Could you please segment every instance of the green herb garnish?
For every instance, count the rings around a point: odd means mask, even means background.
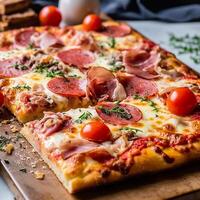
[[[99,46],[102,48],[109,48],[107,47],[115,48],[116,44],[116,39],[112,37],[109,37],[107,41],[103,41],[99,43]]]
[[[46,74],[47,77],[51,77],[52,78],[58,76],[64,76],[64,73],[62,71],[58,70],[53,70],[51,71],[47,71]]]
[[[34,44],[33,43],[29,43],[27,47],[27,49],[34,49]]]
[[[174,48],[178,50],[178,54],[188,54],[193,62],[197,64],[200,64],[200,36],[197,35],[191,36],[188,34],[187,34],[183,36],[177,36],[174,34],[169,34],[169,39],[170,45]]]
[[[109,69],[114,72],[115,72],[123,68],[122,62],[113,57],[112,57],[108,63],[108,64],[112,66],[113,67]]]
[[[74,121],[77,123],[81,123],[85,120],[92,118],[92,114],[88,111],[85,112],[79,116],[77,120]]]
[[[0,151],[3,151],[4,146],[8,144],[10,141],[10,139],[9,139],[4,136],[0,136]]]
[[[115,65],[111,68],[110,69],[112,72],[116,72],[122,69],[123,68],[122,65]]]
[[[103,106],[99,106],[98,109],[100,109],[104,114],[109,115],[113,114],[113,113],[120,117],[120,118],[124,118],[124,119],[128,120],[132,118],[132,115],[123,108],[117,105],[111,109],[105,108]]]
[[[28,85],[26,84],[25,84],[23,85],[18,85],[13,87],[13,89],[22,90],[26,90],[24,89],[29,90],[32,88]]]
[[[111,48],[115,48],[116,42],[115,38],[111,37],[110,36],[108,43],[108,44]]]
[[[130,127],[122,127],[124,128],[120,128],[119,130],[130,133],[134,134],[134,135],[138,133],[138,132],[142,133],[143,131],[139,129]]]
[[[19,63],[15,63],[13,66],[15,69],[20,70],[27,70],[29,68],[27,66]]]
[[[133,96],[134,99],[138,99],[142,101],[143,102],[147,102],[149,105],[150,106],[153,108],[153,111],[157,112],[160,110],[157,108],[157,104],[151,100],[145,97],[143,97],[141,96],[137,94]]]
[[[38,73],[46,74],[46,77],[50,77],[52,78],[56,76],[64,76],[64,72],[63,72],[59,70],[49,69],[50,67],[54,66],[58,66],[59,63],[57,61],[55,62],[45,64],[47,63],[41,63],[36,66],[34,71]]]

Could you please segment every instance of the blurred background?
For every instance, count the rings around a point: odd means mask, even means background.
[[[110,16],[115,19],[126,20],[155,20],[171,22],[177,22],[200,21],[200,0],[101,0],[101,11],[104,12]],[[38,11],[43,7],[47,5],[57,5],[59,0],[33,0],[34,9]]]

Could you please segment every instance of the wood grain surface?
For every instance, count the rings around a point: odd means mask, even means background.
[[[174,170],[164,171],[156,174],[146,175],[131,178],[127,180],[109,185],[86,190],[74,195],[70,195],[64,188],[53,173],[40,158],[38,154],[34,152],[32,148],[26,140],[20,137],[18,132],[14,133],[10,130],[10,126],[14,124],[20,127],[22,126],[13,120],[7,124],[1,124],[0,130],[0,134],[10,138],[15,147],[15,149],[12,155],[8,155],[4,152],[0,152],[1,164],[1,173],[4,178],[13,192],[15,193],[16,199],[39,200],[114,200],[127,200],[125,199],[134,200],[156,200],[173,198],[190,192],[196,191],[200,189],[200,163],[199,161],[191,163],[187,165]],[[44,180],[37,180],[34,176],[34,171],[39,171],[45,174]],[[10,120],[12,117],[7,112],[0,115]],[[22,171],[26,168],[26,173]]]

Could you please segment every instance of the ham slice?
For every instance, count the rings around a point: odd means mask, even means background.
[[[157,51],[155,47],[153,50],[149,52],[145,50],[137,50],[132,49],[125,51],[123,57],[123,62],[125,67],[125,71],[129,73],[133,74],[139,77],[147,79],[152,79],[157,78],[160,76],[156,73],[155,68],[158,64],[160,60],[160,55]]]
[[[73,140],[68,140],[67,142],[63,144],[60,150],[61,150],[61,155],[63,159],[67,159],[72,156],[76,154],[84,153],[89,151],[92,150],[96,149],[99,145],[96,143],[91,142],[86,140],[80,139],[71,139]]]
[[[32,43],[36,45],[34,46],[38,46],[42,49],[46,49],[50,47],[55,47],[55,48],[57,47],[58,48],[63,46],[63,44],[56,36],[51,33],[47,32],[43,32],[45,33],[33,35],[31,38]]]
[[[95,99],[105,100],[106,99],[113,101],[117,100],[121,100],[125,98],[126,98],[126,93],[123,86],[122,85],[112,73],[108,70],[102,67],[91,67],[87,73],[87,90],[88,96],[89,96]]]
[[[129,35],[131,33],[131,29],[128,25],[124,24],[120,24],[118,25],[108,25],[103,27],[104,29],[100,32],[103,34],[110,37],[123,37]]]
[[[113,157],[105,148],[100,146],[99,144],[82,139],[79,139],[75,138],[77,139],[72,139],[64,142],[59,148],[59,153],[56,154],[56,153],[53,154],[57,156],[55,157],[60,157],[65,160],[69,158],[78,154],[84,154],[89,157],[96,161],[103,163],[113,158]],[[55,152],[57,151],[53,151]]]
[[[54,133],[59,131],[65,128],[69,128],[71,123],[71,117],[68,116],[62,113],[45,112],[45,113],[44,117],[40,120],[38,120],[34,121],[34,125],[33,123],[32,125],[34,129],[34,132],[41,135],[45,137],[47,137],[53,134]]]

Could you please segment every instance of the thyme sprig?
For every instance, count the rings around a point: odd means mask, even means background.
[[[135,135],[138,133],[142,133],[143,131],[139,129],[131,127],[124,127],[119,129],[121,130],[119,131],[122,131],[134,134]]]
[[[21,85],[18,85],[13,87],[13,89],[22,90],[26,90],[24,89],[29,90],[32,88],[28,85],[26,84],[25,84]]]
[[[4,136],[0,136],[0,151],[3,151],[4,146],[8,144],[10,141],[10,139],[9,139]]]
[[[200,64],[200,36],[196,35],[191,36],[188,34],[187,34],[183,36],[176,36],[176,35],[171,33],[170,35],[169,33],[169,44],[174,48],[178,50],[178,54],[188,54],[193,62],[197,64]]]
[[[50,67],[54,66],[58,66],[59,62],[55,61],[56,62],[46,63],[41,63],[36,66],[34,71],[38,73],[41,73],[46,75],[46,77],[48,77],[52,78],[56,76],[64,76],[64,72],[63,72],[60,70],[50,69]]]
[[[123,118],[127,120],[131,119],[132,117],[132,115],[123,108],[117,105],[111,109],[106,108],[102,106],[99,106],[98,109],[100,109],[104,114],[108,115],[115,114],[121,118]]]
[[[16,62],[13,66],[15,69],[20,70],[27,70],[28,68],[29,67],[23,64],[17,63]]]
[[[77,123],[81,123],[85,120],[92,118],[92,114],[88,111],[85,112],[79,116],[77,120],[74,121]]]
[[[108,41],[108,44],[111,48],[115,48],[116,44],[116,42],[115,38],[111,37],[110,37]]]
[[[116,39],[112,37],[110,37],[105,41],[101,41],[99,44],[100,47],[102,48],[106,48],[110,47],[111,48],[115,48],[116,44]]]
[[[120,70],[124,67],[123,66],[122,62],[113,57],[112,57],[108,63],[108,64],[112,66],[110,69],[111,71],[115,72]]]

